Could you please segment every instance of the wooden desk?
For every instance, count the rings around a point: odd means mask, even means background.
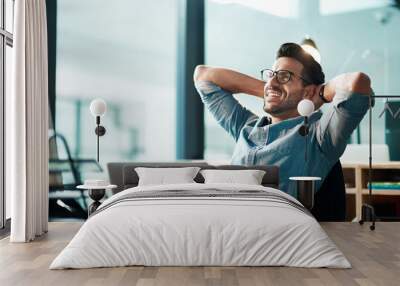
[[[361,211],[364,198],[369,194],[368,185],[368,181],[369,163],[343,163],[342,165],[346,187],[346,194],[355,194],[355,201],[356,219],[361,220]],[[391,161],[389,162],[374,162],[372,166],[373,169],[372,174],[372,181],[400,181],[400,162]],[[400,190],[372,190],[372,196],[400,196]]]

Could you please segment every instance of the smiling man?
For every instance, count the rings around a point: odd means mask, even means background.
[[[323,178],[317,185],[317,190],[326,176],[344,152],[347,141],[366,113],[369,105],[369,96],[372,92],[369,77],[360,72],[342,74],[325,83],[325,77],[320,65],[296,43],[285,43],[278,50],[276,60],[271,69],[262,69],[262,80],[228,69],[201,65],[196,67],[194,75],[195,85],[205,105],[217,121],[237,142],[230,164],[251,165],[277,165],[280,169],[280,189],[296,197],[296,185],[288,179],[292,176],[317,176]],[[304,120],[298,113],[297,106],[302,99],[312,100],[316,111],[309,116],[309,130],[308,159],[306,163],[304,157],[306,145],[304,139],[299,132]],[[260,118],[244,107],[232,96],[236,93],[243,93],[263,98],[265,115]],[[328,105],[324,112],[318,109],[324,104]]]

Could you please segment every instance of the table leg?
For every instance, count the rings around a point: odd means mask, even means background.
[[[297,183],[297,189],[298,199],[308,210],[312,209],[314,205],[315,185],[315,181],[302,180],[298,180]]]
[[[362,193],[363,186],[362,185],[362,169],[359,167],[358,166],[355,170],[355,183],[356,191],[355,195],[356,211],[356,217],[357,221],[360,221],[361,220],[362,212],[362,206],[363,202],[362,201],[363,194]]]
[[[91,214],[97,210],[97,209],[101,204],[100,200],[104,197],[105,193],[105,189],[89,189],[88,192],[90,198],[95,201],[88,207],[88,216],[92,215]]]

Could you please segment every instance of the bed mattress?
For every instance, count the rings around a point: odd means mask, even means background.
[[[276,189],[261,186],[234,184],[184,184],[145,186],[128,189],[113,196],[105,201],[99,208],[84,224],[72,240],[50,265],[50,269],[110,267],[135,265],[154,266],[277,266],[351,268],[350,264],[343,254],[331,240],[311,214],[294,198]]]

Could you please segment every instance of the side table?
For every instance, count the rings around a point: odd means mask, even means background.
[[[88,208],[88,217],[94,212],[97,210],[97,209],[101,204],[100,200],[103,198],[107,189],[112,189],[118,187],[115,185],[100,186],[90,185],[80,185],[76,187],[79,189],[84,189],[88,190],[88,194],[89,196],[93,201],[93,202]]]

